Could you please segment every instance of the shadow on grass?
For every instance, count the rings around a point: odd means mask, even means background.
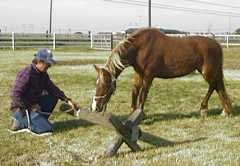
[[[240,114],[240,105],[237,105],[233,107],[234,112],[234,116],[239,116]]]
[[[155,122],[161,121],[165,121],[181,119],[191,118],[196,117],[194,118],[199,117],[200,117],[200,116],[199,112],[193,112],[188,114],[180,113],[158,113],[147,115],[142,124],[149,125],[153,124]]]
[[[142,124],[149,125],[153,124],[154,122],[163,121],[175,120],[179,119],[196,118],[201,118],[200,113],[201,112],[192,112],[187,114],[185,113],[179,113],[175,112],[177,113],[158,113],[147,115],[145,119]],[[215,116],[220,116],[222,112],[222,109],[220,108],[213,108],[215,109],[210,109],[208,113],[208,117]],[[235,116],[239,116],[240,114],[240,105],[239,107],[238,105],[233,107],[234,112],[233,115]]]
[[[174,144],[174,142],[170,141],[154,135],[144,132],[142,132],[141,137],[138,139],[144,142],[158,147],[161,146],[173,146]]]
[[[53,123],[53,126],[54,132],[58,133],[64,131],[66,131],[74,129],[81,127],[86,127],[94,125],[94,124],[88,121],[80,119],[75,119],[73,120],[61,121]]]
[[[209,116],[216,116],[221,115],[222,111],[222,109],[218,108],[213,109],[209,110],[208,115]],[[233,116],[237,116],[240,115],[240,105],[237,105],[233,106]]]
[[[206,137],[202,137],[194,139],[189,140],[177,141],[170,141],[163,138],[157,137],[147,133],[144,133],[143,135],[141,139],[140,137],[140,140],[150,144],[153,145],[153,146],[145,148],[144,151],[146,151],[162,147],[174,147],[172,146],[187,144],[201,141],[207,139]],[[144,136],[144,134],[145,134],[147,135]]]
[[[200,141],[207,139],[206,137],[202,137],[190,140],[178,141],[172,141],[156,136],[153,135],[145,132],[142,132],[142,134],[140,138],[138,139],[146,143],[153,145],[153,146],[143,149],[143,151],[147,151],[153,149],[155,149],[161,147],[165,147],[169,146],[171,147],[173,146],[185,144],[192,143]],[[116,155],[118,156],[128,154],[133,152],[131,151],[127,151],[129,152],[120,152]]]
[[[156,147],[172,146],[180,144],[182,144],[194,142],[200,141],[206,139],[205,137],[199,138],[192,140],[188,140],[176,142],[170,141],[157,136],[155,136],[151,134],[144,132],[142,132],[142,134],[140,138],[139,139],[144,142],[155,146]]]

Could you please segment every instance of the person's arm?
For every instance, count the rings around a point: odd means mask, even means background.
[[[74,101],[70,98],[65,95],[63,91],[54,84],[49,77],[47,73],[46,78],[47,78],[46,83],[46,90],[53,95],[58,98],[72,106],[72,108],[76,109],[80,108],[79,107],[78,103]]]
[[[49,77],[47,73],[46,76],[46,78],[45,87],[48,92],[59,99],[63,101],[67,102],[70,98],[67,97],[62,90],[55,85]]]
[[[27,90],[29,85],[30,75],[29,70],[25,69],[20,72],[19,73],[16,78],[15,83],[12,89],[11,95],[13,106],[13,107],[18,108],[26,109],[30,107],[30,106],[29,102],[25,99],[24,94],[25,94]]]

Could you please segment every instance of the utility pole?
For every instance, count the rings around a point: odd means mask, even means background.
[[[149,0],[148,7],[148,26],[151,27],[151,0]]]
[[[53,33],[52,32],[52,0],[50,0],[50,17],[49,30],[49,34]]]
[[[231,16],[229,16],[228,19],[228,33],[231,34]]]

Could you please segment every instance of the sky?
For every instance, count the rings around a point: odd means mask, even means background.
[[[148,8],[147,6],[148,0],[117,0],[125,3],[119,3],[103,0],[52,0],[53,4],[52,31],[59,33],[80,31],[85,32],[89,30],[97,32],[104,31],[122,31],[131,27],[144,27],[148,26]],[[152,26],[168,29],[174,29],[192,32],[212,32],[217,33],[233,31],[240,27],[240,0],[197,0],[193,1],[185,0],[152,0],[152,4],[158,7],[152,7]],[[0,0],[0,28],[2,32],[46,32],[49,28],[49,22],[50,0]],[[200,13],[188,12],[174,8],[170,10],[165,7],[160,8],[158,4],[175,6],[183,8],[192,8],[203,11]],[[214,11],[225,12],[226,16],[207,14],[206,10]],[[127,4],[124,2],[128,2],[146,4],[145,6],[140,6]],[[236,16],[229,16],[231,11]],[[213,3],[222,5],[211,5]],[[207,3],[199,3],[199,1],[205,2]]]

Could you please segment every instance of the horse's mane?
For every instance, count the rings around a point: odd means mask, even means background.
[[[127,54],[130,49],[134,47],[135,48],[137,48],[137,42],[140,36],[141,37],[145,32],[148,36],[149,34],[149,28],[141,28],[133,33],[129,36],[118,43],[112,51],[108,58],[106,62],[105,67],[115,75],[116,71],[116,68],[120,69],[121,71],[123,70],[130,65],[128,59],[128,54]],[[152,33],[157,33],[162,36],[166,36],[165,35],[155,28],[150,28]],[[152,35],[151,32],[150,35]]]
[[[140,36],[141,36],[145,33],[148,33],[149,35],[149,29],[152,31],[150,32],[154,32],[158,33],[158,35],[162,37],[166,37],[167,36],[163,33],[158,30],[160,29],[155,28],[141,28],[135,31],[129,36],[125,39],[119,42],[116,46],[112,51],[114,53],[118,53],[120,56],[127,52],[127,51],[130,46],[134,46],[134,43],[136,39]]]
[[[116,46],[112,51],[114,53],[118,53],[120,56],[126,53],[129,47],[132,46],[135,38],[132,36],[130,36],[125,39],[119,42]]]
[[[115,75],[116,73],[116,68],[120,69],[121,71],[125,69],[125,68],[129,66],[128,60],[127,60],[126,56],[125,56],[129,48],[129,47],[133,46],[134,38],[131,36],[130,36],[125,39],[119,42],[114,49],[113,49],[106,62],[105,67]]]

